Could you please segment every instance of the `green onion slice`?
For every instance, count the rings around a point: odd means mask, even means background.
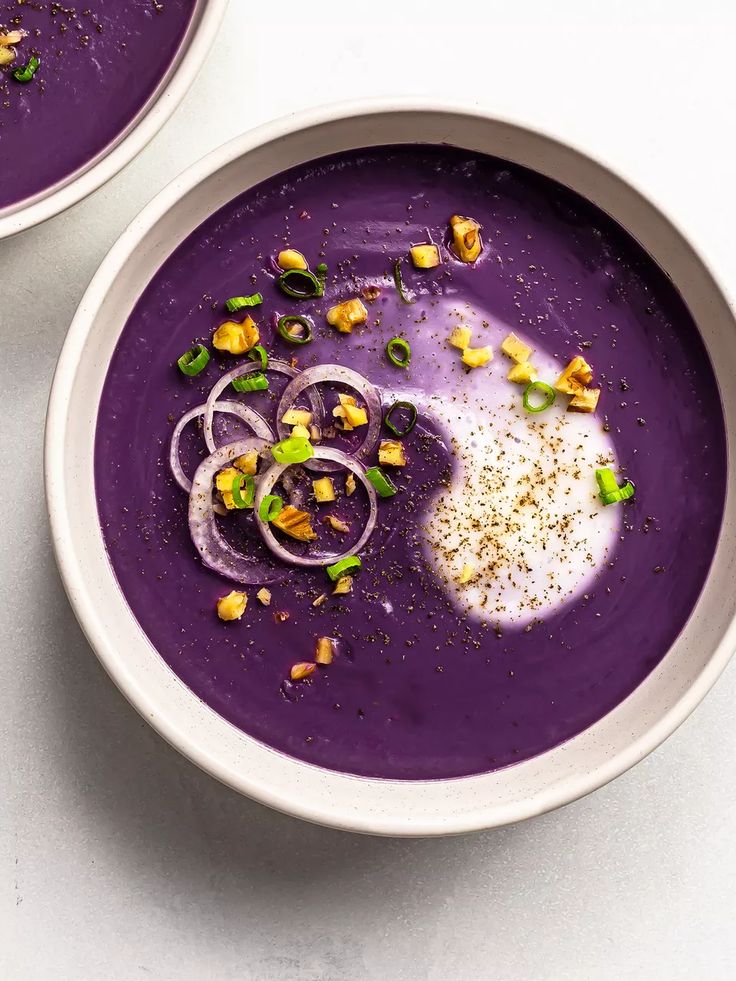
[[[177,364],[182,373],[190,377],[196,376],[202,372],[207,365],[210,359],[210,355],[207,349],[201,344],[197,344],[178,359]]]
[[[297,269],[290,269],[285,271],[278,277],[277,283],[283,293],[290,297],[298,299],[309,299],[324,296],[323,284],[317,276],[309,270]]]
[[[274,458],[278,463],[285,464],[296,464],[304,462],[314,456],[314,450],[312,445],[308,438],[297,436],[291,436],[274,445],[271,451]]]
[[[289,343],[297,345],[302,345],[311,342],[313,335],[313,324],[307,317],[296,315],[287,315],[279,318],[277,328],[280,336]],[[294,334],[290,332],[290,326],[296,324],[303,328],[303,333],[299,334]]]
[[[234,297],[227,300],[225,306],[228,312],[234,313],[242,309],[258,306],[263,303],[263,298],[261,294],[257,292],[249,296]]]
[[[390,361],[396,366],[402,368],[408,367],[411,359],[411,349],[409,344],[405,339],[398,337],[394,337],[386,344],[386,352]]]
[[[602,468],[595,471],[596,480],[598,484],[600,498],[605,506],[624,501],[633,497],[635,493],[635,485],[628,479],[623,486],[619,487],[617,479],[613,471],[609,468]]]
[[[398,401],[393,404],[384,417],[384,423],[389,430],[399,437],[403,437],[409,434],[413,429],[417,420],[417,408],[413,403],[406,401]],[[393,413],[406,410],[409,416],[403,427],[399,429],[392,419]]]
[[[281,512],[283,508],[283,502],[282,498],[276,495],[266,495],[261,502],[258,512],[259,518],[263,521],[269,523],[273,521]]]
[[[361,559],[357,556],[349,556],[325,568],[331,580],[335,581],[347,574],[352,574],[360,571],[362,564]]]
[[[233,501],[237,509],[244,509],[252,506],[254,501],[255,493],[255,481],[252,475],[240,474],[234,478],[231,492],[233,497]],[[245,484],[245,494],[241,493],[241,489]]]
[[[268,367],[268,355],[265,349],[262,345],[255,345],[248,353],[248,357],[253,361],[260,359],[261,369],[264,370]]]
[[[523,394],[523,406],[525,410],[531,413],[538,413],[544,411],[554,403],[556,396],[555,390],[549,384],[539,381],[535,381],[528,385]],[[531,398],[538,395],[543,397],[541,403],[532,403]]]
[[[375,466],[367,469],[365,475],[376,490],[380,497],[387,498],[395,495],[398,490],[389,477],[380,467]]]
[[[32,56],[25,66],[15,69],[12,73],[14,79],[18,82],[25,84],[32,80],[40,66],[40,60],[37,56]]]
[[[416,299],[411,297],[406,290],[402,273],[402,259],[401,257],[394,262],[393,272],[394,282],[398,293],[403,303],[408,304],[412,304],[416,302]]]
[[[326,263],[320,262],[315,268],[315,273],[321,284],[323,294],[328,270]]]
[[[253,372],[253,373],[234,378],[231,383],[234,389],[239,392],[250,392],[267,390],[269,386],[268,378],[261,372]]]

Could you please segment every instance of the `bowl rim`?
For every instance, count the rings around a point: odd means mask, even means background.
[[[83,297],[65,340],[54,376],[47,411],[44,454],[46,497],[55,556],[68,598],[89,643],[119,689],[144,718],[172,745],[198,766],[232,788],[279,811],[321,825],[362,833],[412,837],[457,834],[505,825],[553,810],[580,798],[616,778],[653,751],[685,721],[720,676],[736,647],[736,619],[731,618],[701,670],[651,725],[600,764],[527,799],[501,804],[494,802],[472,808],[463,817],[366,816],[353,807],[335,808],[330,802],[305,804],[297,792],[284,793],[231,768],[198,743],[189,728],[159,712],[154,698],[131,677],[95,613],[80,568],[63,494],[51,494],[50,490],[64,475],[64,435],[77,365],[101,303],[135,249],[177,203],[202,182],[255,149],[302,130],[373,115],[403,113],[448,114],[515,129],[585,159],[644,200],[695,259],[726,307],[733,327],[733,303],[714,270],[657,200],[608,164],[575,143],[514,118],[480,110],[464,102],[412,97],[379,98],[338,103],[305,110],[265,123],[233,139],[196,162],[159,192],[126,228],[106,256]],[[348,780],[388,786],[395,782],[342,774]],[[473,776],[428,782],[445,785],[477,779]],[[398,781],[404,785],[421,786],[423,781]],[[298,759],[301,768],[321,770]],[[526,766],[538,756],[508,769]],[[628,699],[611,710],[615,714]]]
[[[86,198],[113,178],[139,155],[160,131],[182,102],[199,73],[214,42],[228,6],[229,0],[197,0],[190,25],[173,62],[144,106],[123,130],[120,136],[79,169],[77,176],[68,175],[59,182],[29,198],[27,205],[20,201],[0,211],[0,241],[18,234],[60,214]]]

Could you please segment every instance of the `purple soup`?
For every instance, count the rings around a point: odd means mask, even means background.
[[[120,137],[154,93],[176,57],[194,11],[196,0],[89,0],[75,5],[44,0],[0,0],[0,209],[14,205],[67,180]]]
[[[362,775],[404,779],[446,778],[488,771],[528,759],[583,731],[627,697],[663,658],[694,609],[716,548],[725,497],[725,428],[714,372],[693,319],[667,276],[620,226],[569,189],[509,162],[443,146],[394,146],[348,152],[293,169],[244,193],[204,222],[155,273],[122,332],[106,378],[97,423],[95,474],[100,522],[111,564],[125,599],[156,651],[195,694],[230,723],[279,751],[320,766]],[[181,431],[176,482],[170,464],[171,438],[185,413],[202,405],[227,371],[245,384],[224,386],[210,432],[198,414]],[[199,374],[185,375],[176,361],[197,343],[210,355]],[[302,258],[309,273],[284,276],[283,268]],[[301,377],[320,382],[284,401]],[[253,304],[228,313],[226,300],[245,297]],[[184,5],[167,4],[167,13],[185,23]],[[357,475],[354,490],[340,461],[348,459]],[[195,478],[191,497],[179,484]],[[345,554],[346,568],[327,570]],[[293,464],[276,475],[277,459]]]

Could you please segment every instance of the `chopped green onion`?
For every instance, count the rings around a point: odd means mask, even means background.
[[[396,288],[402,302],[406,304],[412,304],[417,301],[411,297],[406,290],[401,269],[402,262],[402,258],[400,258],[395,261],[393,269],[393,275]]]
[[[390,361],[399,368],[407,368],[411,359],[411,349],[409,343],[404,339],[399,337],[395,337],[390,340],[386,346],[386,352]]]
[[[259,507],[258,515],[261,520],[268,523],[272,522],[281,512],[283,508],[283,502],[282,498],[276,495],[266,495],[263,499]]]
[[[252,360],[260,359],[261,369],[264,370],[268,367],[268,354],[262,345],[255,345],[248,353],[248,357]]]
[[[202,344],[198,344],[184,354],[177,360],[177,364],[182,373],[190,377],[196,376],[202,372],[210,360],[210,355],[207,349]]]
[[[274,458],[278,463],[285,464],[296,464],[301,463],[311,458],[314,454],[314,450],[312,445],[308,438],[297,436],[291,436],[274,445],[271,451]]]
[[[290,269],[285,271],[277,278],[277,283],[283,293],[290,297],[298,299],[307,299],[324,296],[323,284],[312,271],[301,269]]]
[[[523,406],[525,410],[531,413],[538,413],[544,411],[554,403],[556,396],[555,390],[545,382],[535,381],[528,385],[523,394]],[[542,403],[537,404],[532,404],[531,397],[537,394],[543,397]]]
[[[249,296],[234,297],[227,300],[225,306],[228,312],[234,313],[242,309],[258,306],[263,302],[263,298],[260,293],[256,293]]]
[[[397,489],[389,477],[380,467],[375,466],[367,469],[365,475],[376,490],[380,497],[385,498],[393,496],[397,493]]]
[[[13,77],[17,82],[25,84],[32,80],[40,66],[40,60],[37,56],[32,56],[24,67],[19,67],[12,72]]]
[[[393,404],[384,417],[384,423],[389,430],[399,437],[407,436],[415,426],[417,419],[417,409],[412,402],[405,401],[398,401]],[[410,415],[405,425],[402,429],[398,428],[391,419],[394,413],[401,410],[407,410]]]
[[[613,471],[609,468],[596,469],[595,475],[598,485],[600,497],[605,507],[606,506],[633,498],[635,492],[635,485],[629,480],[620,488],[617,479]]]
[[[316,275],[319,280],[322,287],[322,293],[324,293],[324,289],[328,268],[324,262],[320,262],[315,268]]]
[[[331,580],[336,581],[345,575],[354,573],[360,571],[362,564],[361,559],[357,556],[349,556],[325,568]]]
[[[255,481],[252,475],[240,474],[234,478],[231,492],[233,497],[233,501],[237,509],[244,509],[252,506],[254,501],[255,491]],[[241,495],[241,489],[245,484],[245,495]]]
[[[250,374],[244,375],[233,379],[231,383],[234,389],[239,392],[250,392],[267,390],[269,386],[268,378],[261,372],[255,372]]]
[[[301,345],[308,343],[313,339],[313,326],[311,321],[307,317],[296,315],[287,315],[281,317],[278,321],[277,329],[279,334],[283,339],[292,344]],[[304,333],[300,334],[291,333],[289,327],[293,324],[298,324],[304,329]]]

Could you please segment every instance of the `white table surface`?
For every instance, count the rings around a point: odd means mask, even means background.
[[[0,452],[4,508],[0,563],[0,978],[9,981],[125,981],[141,977],[173,981],[568,981],[718,981],[735,977],[736,669],[732,666],[693,717],[658,752],[609,787],[556,813],[506,830],[450,840],[396,841],[355,837],[298,823],[237,796],[201,772],[162,742],[113,688],[81,635],[55,572],[44,509],[41,464],[43,420],[53,367],[78,299],[107,249],[131,217],[176,173],[224,140],[277,115],[334,99],[399,92],[456,95],[555,131],[607,158],[650,192],[687,228],[726,281],[736,281],[734,7],[730,0],[554,0],[466,0],[436,14],[433,3],[329,0],[297,6],[233,1],[218,44],[184,105],[149,148],[108,186],[62,217],[0,245],[0,389],[5,427]]]

